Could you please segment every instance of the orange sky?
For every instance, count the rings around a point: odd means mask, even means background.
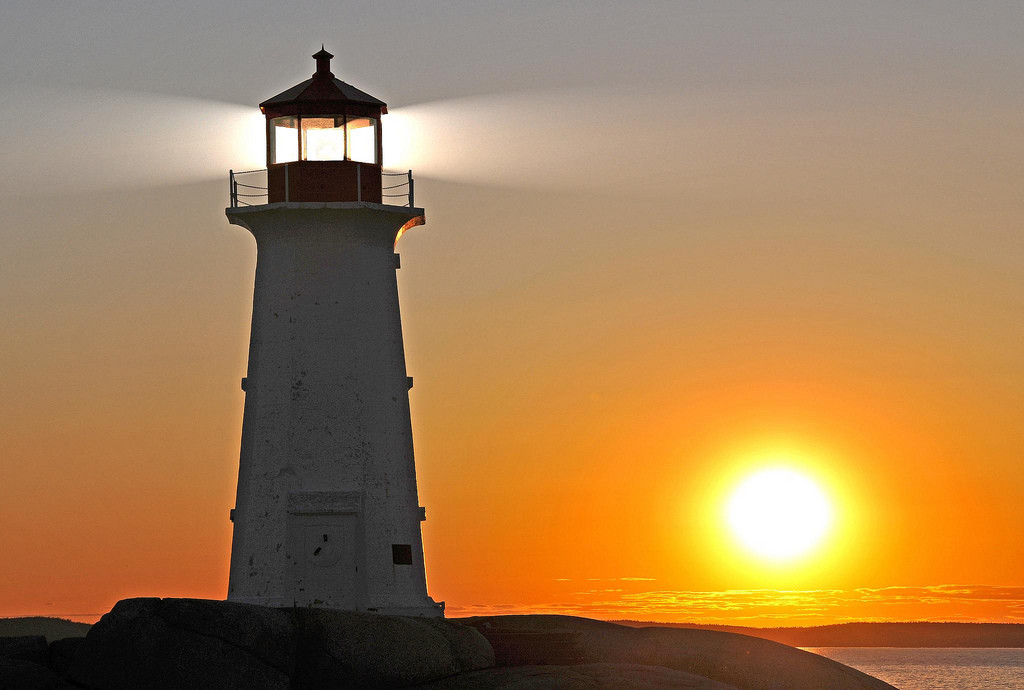
[[[870,226],[837,228],[822,220],[783,234],[766,215],[740,222],[691,211],[630,219],[635,209],[628,201],[497,190],[425,181],[421,186],[429,224],[403,237],[402,293],[413,407],[429,587],[454,616],[482,611],[561,611],[601,617],[776,624],[871,618],[1017,620],[1024,600],[1020,452],[1020,323],[1011,318],[1018,276],[994,263],[952,283],[945,276],[968,269],[953,255],[893,256],[874,251]],[[254,249],[250,238],[220,220],[220,184],[139,193],[73,222],[70,208],[30,209],[54,224],[77,222],[84,234],[20,267],[31,285],[20,298],[36,303],[4,345],[7,393],[2,424],[7,469],[2,507],[4,562],[0,614],[97,613],[125,595],[224,596],[241,408]],[[768,567],[739,550],[722,527],[720,508],[730,484],[765,460],[782,455],[820,480],[836,501],[837,525],[821,550],[789,567]],[[134,221],[142,211],[153,223],[141,228]],[[188,224],[173,212],[188,207]],[[46,268],[46,281],[27,277]]]
[[[587,85],[472,97],[392,109],[416,125],[421,149],[405,152],[428,223],[402,237],[399,276],[411,393],[429,591],[453,616],[484,612],[563,612],[597,617],[771,625],[909,619],[1024,621],[1024,424],[1024,246],[1022,241],[1020,43],[920,36],[883,71],[878,53],[800,43],[815,59],[754,78],[629,84],[629,119],[604,105],[628,92]],[[127,167],[123,182],[90,192],[79,186],[2,192],[0,459],[0,616],[100,614],[128,595],[225,597],[241,418],[255,250],[251,237],[223,218],[227,179],[132,186]],[[766,565],[736,547],[720,513],[729,490],[742,476],[781,456],[817,479],[835,502],[836,526],[819,550],[788,565]],[[304,77],[305,48],[274,53],[295,59],[292,77],[253,88],[253,104]],[[372,91],[386,76],[343,74]],[[958,70],[935,62],[957,47]]]

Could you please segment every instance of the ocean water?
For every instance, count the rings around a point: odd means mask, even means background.
[[[885,681],[902,690],[1002,690],[1007,689],[1024,690],[1024,649],[980,648],[895,648],[824,647],[806,649],[862,671]]]

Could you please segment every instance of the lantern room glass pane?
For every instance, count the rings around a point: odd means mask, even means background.
[[[280,117],[271,120],[270,144],[270,163],[281,163],[297,161],[299,152],[298,121],[296,117]]]
[[[349,117],[347,124],[348,150],[348,159],[352,161],[374,164],[378,164],[377,155],[377,118]]]
[[[303,160],[327,161],[345,160],[344,117],[329,117],[301,117],[301,135],[302,156]]]

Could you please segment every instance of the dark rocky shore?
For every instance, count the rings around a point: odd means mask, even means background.
[[[0,638],[0,690],[131,690],[341,688],[651,688],[849,690],[891,688],[887,684],[829,659],[766,640],[718,631],[660,628],[632,628],[589,619],[560,616],[500,616],[453,620],[411,618],[318,609],[275,609],[220,601],[154,598],[122,600],[91,629],[86,637],[48,641],[42,636]]]

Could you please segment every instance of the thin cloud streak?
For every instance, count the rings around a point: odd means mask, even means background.
[[[511,604],[497,605],[448,603],[448,612],[454,616],[520,614],[555,614],[617,619],[652,620],[674,622],[754,624],[786,621],[795,624],[820,624],[824,622],[855,620],[904,620],[1015,621],[1024,620],[1024,586],[964,585],[945,584],[919,587],[896,586],[881,588],[790,590],[765,589],[708,591],[655,590],[636,592],[602,589],[571,592],[569,601],[532,604]],[[978,616],[963,612],[965,604],[977,606]]]

